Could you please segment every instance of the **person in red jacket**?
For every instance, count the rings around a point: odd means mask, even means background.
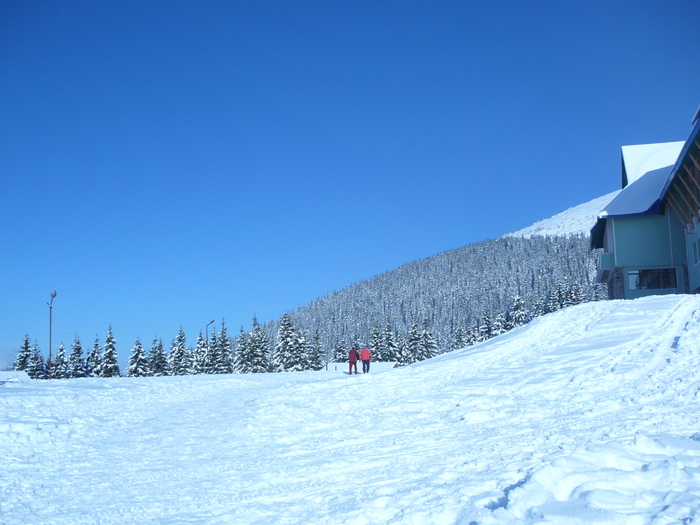
[[[371,353],[368,348],[363,348],[360,352],[360,358],[362,359],[363,373],[368,373],[370,370]]]
[[[354,347],[350,350],[349,355],[349,373],[351,376],[353,368],[353,366],[355,370],[355,374],[358,374],[357,367],[357,363],[359,356],[359,355],[357,351]]]

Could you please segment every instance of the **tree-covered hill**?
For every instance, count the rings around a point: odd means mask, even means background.
[[[590,252],[588,237],[582,234],[566,236],[504,237],[472,244],[413,262],[319,298],[289,314],[295,325],[309,334],[319,333],[323,347],[327,349],[354,343],[368,346],[373,331],[389,323],[400,337],[405,336],[414,323],[426,323],[436,340],[441,351],[452,349],[464,334],[475,333],[480,325],[482,330],[502,330],[512,314],[514,305],[522,300],[526,317],[533,317],[573,302],[605,298],[607,292],[595,283],[595,254]],[[273,335],[277,330],[276,323],[269,323],[268,328]]]

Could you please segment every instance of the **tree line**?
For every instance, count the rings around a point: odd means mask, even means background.
[[[357,333],[350,342],[339,340],[332,349],[324,349],[318,329],[311,338],[302,330],[294,326],[291,316],[286,313],[281,318],[274,343],[267,329],[253,317],[252,330],[247,332],[241,327],[240,335],[234,340],[229,338],[224,320],[220,332],[213,331],[207,339],[200,330],[194,348],[188,346],[185,333],[181,326],[167,353],[162,340],[156,337],[147,351],[138,337],[130,353],[128,365],[123,375],[130,377],[171,376],[198,374],[265,373],[321,370],[330,362],[347,363],[349,348],[359,349],[366,346],[371,350],[374,360],[382,362],[394,362],[399,366],[407,365],[484,341],[527,323],[535,317],[588,300],[577,285],[573,284],[567,288],[559,287],[541,304],[528,307],[520,296],[516,296],[508,310],[493,317],[486,311],[469,330],[458,327],[450,345],[443,349],[439,348],[428,319],[421,322],[414,320],[409,330],[404,334],[396,330],[394,323],[388,318],[384,326],[374,325],[368,345],[363,343]],[[69,354],[62,343],[52,362],[45,360],[37,344],[31,344],[28,334],[24,339],[14,363],[14,370],[25,371],[33,379],[62,379],[88,377],[121,377],[115,340],[110,324],[104,346],[101,346],[97,336],[90,351],[85,352],[79,337],[75,337]]]

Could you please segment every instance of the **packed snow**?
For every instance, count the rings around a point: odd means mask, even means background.
[[[589,303],[561,310],[486,342],[403,368],[374,367],[369,374],[347,375],[343,364],[322,372],[177,377],[6,381],[0,388],[0,522],[4,524],[155,524],[188,523],[235,524],[454,524],[467,525],[544,523],[589,524],[697,523],[700,518],[700,367],[700,297],[687,295]]]
[[[591,229],[596,223],[598,216],[606,207],[620,192],[620,189],[616,191],[602,196],[580,205],[571,208],[550,218],[539,221],[530,226],[508,234],[506,236],[524,237],[528,238],[534,235],[551,236],[564,236],[572,234],[589,234]]]

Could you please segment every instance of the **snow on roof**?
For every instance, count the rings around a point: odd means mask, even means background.
[[[647,173],[664,167],[674,165],[685,143],[684,141],[653,144],[622,146],[623,177],[622,186],[624,188],[638,179]]]
[[[665,185],[673,166],[669,165],[646,173],[626,186],[608,205],[600,214],[599,218],[616,217],[630,215],[654,214],[659,212],[659,206]]]

